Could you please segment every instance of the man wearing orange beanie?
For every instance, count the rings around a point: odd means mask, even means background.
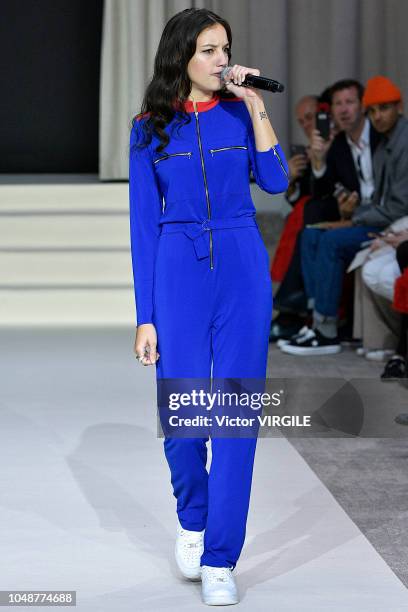
[[[375,183],[375,190],[371,203],[357,205],[350,220],[325,224],[326,231],[311,229],[306,231],[319,233],[313,257],[314,265],[313,274],[315,289],[312,297],[314,304],[312,329],[305,328],[302,335],[295,336],[288,344],[282,347],[283,352],[300,356],[334,354],[341,350],[339,339],[337,335],[337,315],[341,293],[344,272],[363,242],[369,238],[371,232],[378,232],[398,219],[408,215],[408,121],[402,114],[402,97],[399,88],[389,79],[383,76],[377,76],[368,80],[362,103],[373,126],[382,136],[382,141],[378,144],[373,157],[373,164]]]
[[[372,204],[358,207],[353,214],[352,221],[354,225],[376,225],[385,226],[408,214],[408,121],[402,114],[402,98],[400,89],[389,79],[383,76],[377,76],[368,80],[362,101],[368,117],[374,128],[384,136],[383,140],[377,148],[373,159],[374,173],[376,180],[376,188]]]

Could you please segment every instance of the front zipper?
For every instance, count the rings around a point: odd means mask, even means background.
[[[212,156],[216,152],[233,149],[239,149],[246,150],[249,148],[246,146],[227,146],[229,147],[225,147],[214,149],[210,149],[210,152]]]
[[[275,146],[271,147],[273,148],[274,154],[277,158],[282,169],[287,179],[289,180],[289,177],[287,172],[284,167],[280,157],[275,148]]]
[[[178,156],[187,156],[190,160],[192,153],[193,152],[180,152],[182,153],[177,153],[167,154],[167,155],[162,157],[155,160],[154,161],[155,164],[161,161],[168,159],[169,157]]]
[[[196,109],[194,112],[196,120],[196,125],[199,144],[201,163],[206,195],[207,207],[208,215],[208,219],[211,219],[211,210],[207,183],[202,147],[200,134],[200,130],[198,116],[198,112]],[[210,254],[210,268],[212,271],[213,267],[213,253],[212,232],[213,231],[209,230]]]

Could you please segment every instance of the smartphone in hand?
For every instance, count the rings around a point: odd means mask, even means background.
[[[331,118],[330,114],[328,110],[318,110],[316,114],[316,128],[320,133],[321,137],[325,140],[330,140],[331,122]]]

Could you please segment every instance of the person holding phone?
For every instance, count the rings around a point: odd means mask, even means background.
[[[303,211],[305,202],[310,195],[311,171],[309,156],[310,145],[291,144],[290,149],[291,157],[287,160],[290,172],[289,186],[285,195],[288,203],[294,208],[285,220],[285,225],[280,237],[271,266],[271,279],[281,284],[274,297],[274,306],[279,312],[272,322],[269,338],[270,342],[288,338],[295,334],[305,323],[304,315],[306,308],[306,303],[300,266],[298,234],[303,224]],[[317,96],[311,95],[305,95],[296,103],[295,110],[296,119],[308,141],[315,126],[315,118],[318,100]]]
[[[286,196],[289,203],[293,206],[300,197],[310,194],[310,169],[309,146],[296,144],[292,144],[290,148],[290,157],[288,161],[290,172],[290,181]],[[305,95],[297,103],[295,107],[295,113],[297,122],[302,129],[308,141],[315,126],[315,119],[318,100],[317,96],[311,95]]]
[[[310,210],[306,212],[306,223],[310,224],[324,220],[332,222],[338,221],[340,226],[344,220],[348,219],[358,204],[370,202],[374,189],[374,180],[372,166],[372,157],[381,138],[365,116],[362,101],[364,87],[357,80],[347,79],[336,82],[330,89],[330,110],[334,123],[338,129],[337,135],[334,126],[322,136],[317,129],[313,130],[311,140],[311,163],[313,176],[312,193],[314,200],[318,202],[315,216]],[[341,184],[344,190],[334,194],[337,184]]]
[[[175,14],[165,26],[156,54],[153,77],[146,90],[140,114],[134,120],[130,138],[129,184],[131,244],[137,315],[137,327],[134,351],[143,366],[155,365],[157,380],[249,378],[266,379],[269,328],[272,315],[272,294],[268,255],[255,219],[256,211],[250,195],[249,182],[251,169],[259,187],[269,193],[285,192],[288,185],[288,166],[271,123],[260,91],[250,87],[240,87],[247,74],[259,74],[259,69],[233,64],[223,86],[221,73],[231,58],[232,33],[227,21],[209,10],[191,8]],[[206,469],[208,437],[164,437],[164,448],[177,505],[176,560],[181,573],[190,580],[202,580],[203,601],[209,605],[236,604],[239,600],[233,573],[244,543],[257,437],[240,437],[239,431],[236,437],[211,437],[212,461],[210,471]]]

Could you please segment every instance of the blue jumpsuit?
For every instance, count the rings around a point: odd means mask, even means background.
[[[172,131],[174,120],[164,128],[170,135],[169,145],[160,154],[154,150],[160,142],[156,136],[145,149],[136,149],[132,146],[143,141],[141,125],[145,118],[139,116],[131,131],[129,180],[131,247],[138,324],[153,323],[157,331],[159,359],[156,365],[156,378],[210,378],[225,378],[266,378],[269,330],[272,313],[272,294],[268,255],[255,220],[256,211],[250,195],[249,175],[251,168],[258,186],[266,192],[274,194],[286,191],[288,184],[288,166],[279,144],[264,152],[257,152],[251,118],[242,99],[222,99],[216,94],[210,102],[198,102],[196,113],[192,102],[186,100],[184,108],[190,113],[191,123]],[[208,438],[186,438],[164,437],[164,449],[169,468],[180,524],[187,530],[206,530],[201,564],[234,569],[244,544],[256,442],[256,438],[211,438],[212,460],[209,474],[206,469]]]

